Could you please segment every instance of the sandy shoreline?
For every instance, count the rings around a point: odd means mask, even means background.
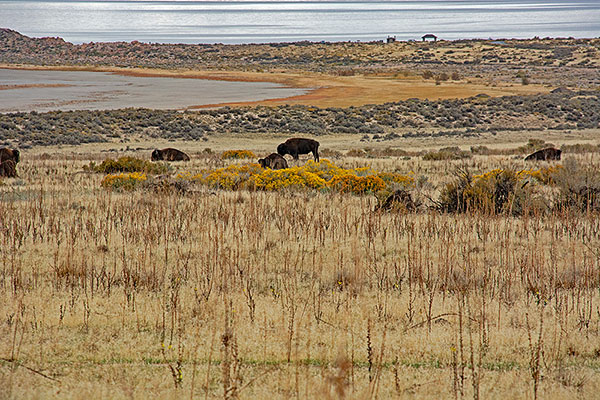
[[[345,107],[390,102],[415,98],[434,100],[471,97],[483,93],[493,97],[508,95],[524,95],[549,92],[553,87],[537,85],[497,84],[491,85],[483,79],[473,78],[457,81],[449,81],[438,83],[426,80],[417,75],[401,76],[388,74],[372,75],[337,76],[305,72],[260,72],[209,70],[172,70],[141,68],[100,67],[92,66],[81,67],[75,66],[43,66],[16,64],[0,64],[0,68],[7,69],[106,72],[120,75],[139,77],[162,77],[186,79],[199,79],[221,81],[254,82],[266,82],[275,83],[286,87],[307,89],[307,93],[297,96],[256,101],[219,103],[204,105],[192,105],[190,109],[230,106],[234,107],[264,105],[268,106],[291,105],[309,105],[321,107]]]

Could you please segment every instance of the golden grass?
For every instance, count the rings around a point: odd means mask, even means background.
[[[197,190],[183,196],[140,191],[118,193],[101,188],[102,175],[80,173],[90,159],[83,154],[71,160],[23,154],[18,179],[6,179],[0,189],[0,382],[4,398],[148,398],[237,398],[450,398],[534,398],[534,389],[539,399],[594,398],[600,388],[600,270],[598,217],[593,215],[558,215],[516,218],[463,215],[373,213],[375,197],[334,193]],[[336,163],[346,169],[369,165],[376,169],[428,176],[429,183],[439,187],[456,165],[467,165],[475,174],[521,163],[504,157],[478,158],[469,161],[427,162],[414,160],[342,158]],[[214,161],[196,158],[184,168],[200,171]],[[589,163],[598,163],[597,157],[577,156]]]

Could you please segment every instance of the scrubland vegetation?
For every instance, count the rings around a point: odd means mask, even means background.
[[[598,90],[575,91],[560,89],[545,95],[491,97],[483,95],[462,99],[431,101],[415,99],[383,104],[344,108],[323,108],[303,106],[225,108],[187,112],[133,109],[102,111],[79,111],[0,114],[0,144],[22,147],[118,141],[128,142],[141,139],[206,140],[212,135],[224,133],[266,133],[270,132],[323,135],[339,133],[360,134],[371,140],[385,140],[401,137],[474,136],[486,133],[499,133],[518,130],[569,130],[592,129],[600,127],[600,103]]]
[[[379,192],[368,190],[356,192],[297,184],[268,189],[255,184],[220,185],[233,175],[249,177],[285,173],[259,170],[250,160],[222,160],[218,153],[170,165],[167,180],[188,182],[177,190],[155,184],[126,187],[105,184],[108,172],[91,172],[89,159],[23,156],[17,179],[5,179],[0,187],[0,358],[0,383],[8,397],[201,398],[403,398],[594,398],[600,388],[600,272],[598,214],[599,163],[597,154],[570,155],[564,162],[527,164],[502,156],[477,156],[457,161],[341,156],[333,163],[324,160],[290,168],[290,172],[303,170],[329,182],[340,176],[413,176],[401,186],[424,203],[417,209],[376,210]],[[448,194],[458,194],[460,207],[454,210],[437,208]],[[130,178],[141,181],[156,181],[156,173],[145,171]],[[138,165],[129,158],[112,164]],[[575,204],[562,197],[571,194]]]

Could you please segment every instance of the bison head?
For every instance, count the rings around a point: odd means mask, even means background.
[[[5,148],[0,148],[0,162],[3,162],[7,160],[13,160],[15,164],[19,162],[20,158],[20,153],[19,151],[15,149]]]
[[[263,168],[267,167],[266,166],[266,160],[264,159],[259,159],[258,162],[261,166]]]
[[[162,154],[160,150],[158,149],[156,149],[152,152],[151,159],[155,161],[158,160],[162,160]]]

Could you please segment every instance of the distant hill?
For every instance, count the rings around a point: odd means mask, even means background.
[[[600,82],[600,39],[544,39],[492,41],[479,40],[440,41],[433,43],[411,42],[398,42],[388,44],[381,42],[339,42],[327,43],[304,42],[230,45],[216,44],[167,44],[132,42],[116,42],[73,44],[56,37],[32,38],[9,29],[0,29],[0,63],[16,64],[133,67],[168,69],[219,69],[243,71],[270,71],[277,70],[308,71],[338,75],[345,75],[404,72],[421,73],[427,69],[433,69],[438,73],[458,73],[463,76],[492,75],[494,80],[514,81],[517,73],[526,67],[532,73],[539,70],[538,80],[553,86],[597,87]]]

